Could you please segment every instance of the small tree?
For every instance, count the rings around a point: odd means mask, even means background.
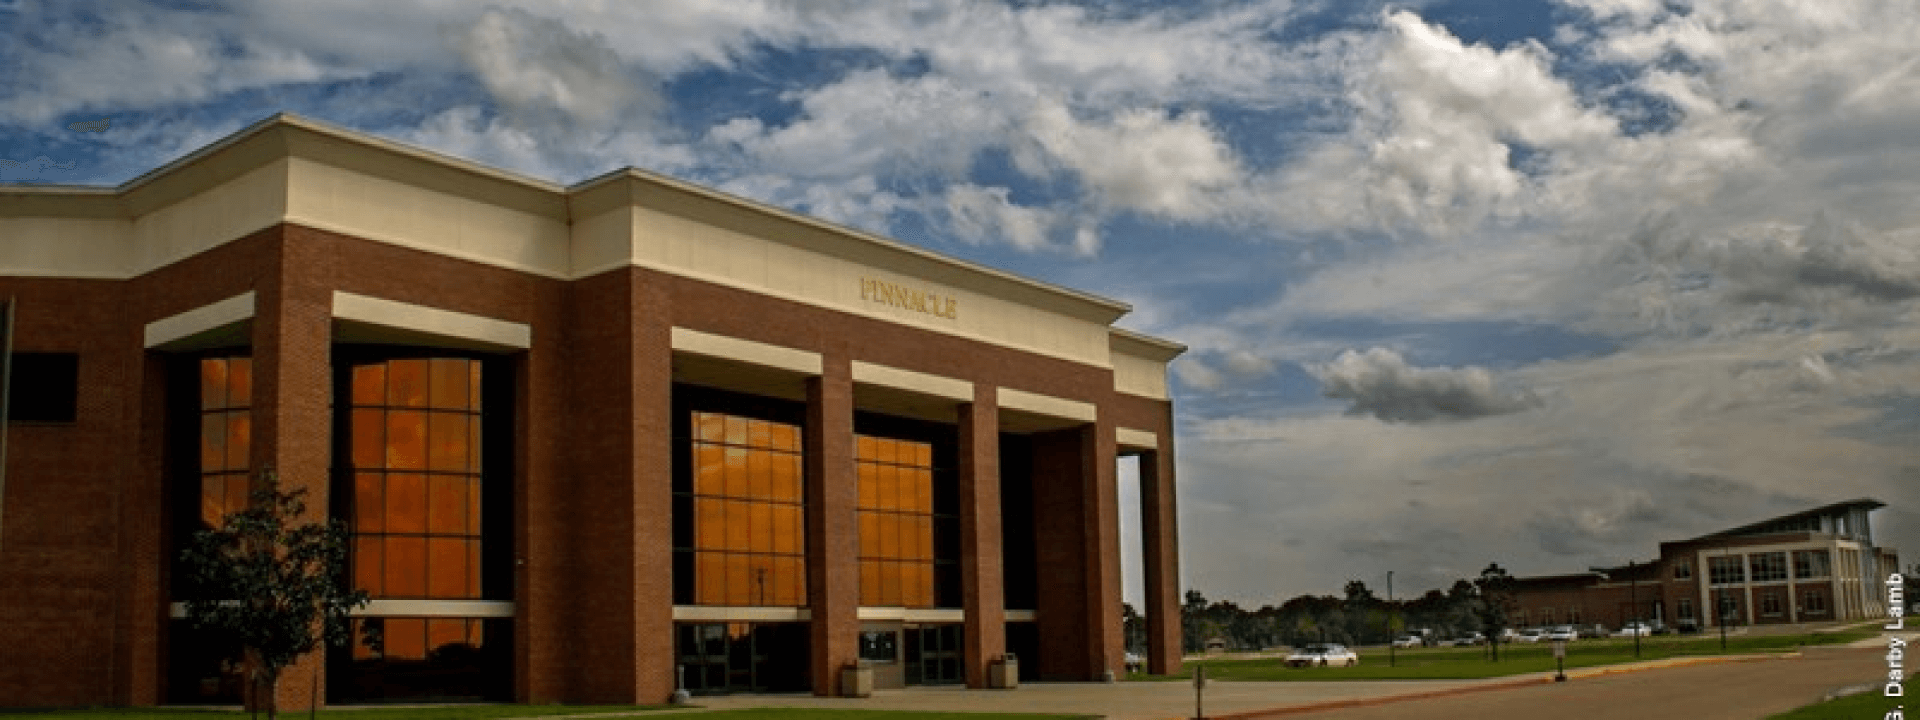
[[[1478,596],[1473,609],[1483,629],[1493,661],[1498,662],[1498,649],[1501,631],[1505,628],[1514,606],[1514,579],[1496,563],[1491,563],[1473,583]]]
[[[322,523],[302,521],[304,489],[281,493],[274,471],[262,470],[246,508],[228,514],[220,528],[198,532],[183,552],[184,563],[192,582],[186,611],[196,629],[228,633],[237,638],[247,656],[249,695],[257,699],[264,693],[268,719],[277,718],[276,692],[282,671],[300,656],[319,648],[321,642],[343,646],[349,639],[347,617],[352,610],[369,603],[367,592],[348,589],[343,582],[346,563],[347,530],[337,519]]]

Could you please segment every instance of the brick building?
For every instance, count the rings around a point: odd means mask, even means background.
[[[1600,623],[1614,629],[1631,620],[1658,621],[1675,628],[1711,628],[1723,621],[1729,625],[1754,625],[1875,619],[1886,616],[1884,578],[1899,567],[1895,551],[1874,546],[1869,513],[1885,505],[1872,499],[1858,499],[1824,506],[1685,540],[1660,543],[1660,556],[1653,561],[1572,574],[1517,579],[1515,626]]]
[[[295,117],[279,115],[116,188],[0,187],[0,299],[10,300],[11,386],[0,507],[0,707],[231,701],[237,682],[228,649],[183,623],[177,549],[238,504],[262,467],[306,492],[311,514],[341,518],[352,528],[350,581],[375,597],[354,621],[362,641],[289,669],[280,705],[408,698],[647,703],[666,700],[681,666],[693,691],[808,690],[836,694],[842,669],[866,660],[880,685],[987,682],[990,664],[1012,651],[1024,678],[1096,680],[1122,668],[1117,458],[1135,456],[1141,481],[1150,669],[1171,672],[1180,663],[1172,431],[1166,367],[1182,346],[1112,327],[1129,307],[628,168],[565,188]]]

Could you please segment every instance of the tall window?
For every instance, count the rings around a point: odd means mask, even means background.
[[[1752,582],[1762,582],[1783,581],[1787,579],[1786,552],[1766,552],[1750,555]]]
[[[1806,613],[1812,615],[1825,614],[1828,609],[1824,593],[1818,589],[1806,589],[1803,595],[1803,608]]]
[[[1810,578],[1825,578],[1831,574],[1831,560],[1829,552],[1824,550],[1811,550],[1795,551],[1793,555],[1794,577],[1799,579]]]
[[[1690,621],[1695,619],[1693,609],[1692,598],[1678,598],[1676,605],[1676,615],[1677,619]]]
[[[1673,568],[1673,577],[1678,580],[1689,579],[1693,576],[1690,561],[1684,559],[1675,561]]]
[[[935,603],[934,494],[932,446],[927,443],[866,436],[856,437],[856,465],[858,481],[857,507],[860,530],[860,605],[872,606],[932,607]]]
[[[800,429],[797,425],[712,412],[691,413],[691,543],[680,552],[691,555],[692,603],[704,605],[760,606],[797,606],[806,604],[804,493]]]
[[[1783,610],[1780,594],[1778,591],[1767,591],[1761,594],[1760,605],[1762,614],[1766,616],[1777,616],[1782,614]]]
[[[407,358],[357,365],[351,369],[350,452],[353,483],[350,516],[355,584],[377,598],[436,599],[481,599],[481,366],[478,361],[461,358]],[[396,640],[407,632],[392,632]]]
[[[1714,584],[1721,584],[1740,583],[1745,581],[1745,564],[1743,556],[1718,556],[1709,558],[1709,572],[1710,582]]]
[[[200,520],[208,528],[220,527],[226,514],[243,509],[247,505],[250,486],[249,465],[251,385],[251,360],[247,357],[203,358],[200,362],[200,464]]]

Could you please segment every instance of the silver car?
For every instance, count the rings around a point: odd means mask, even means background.
[[[1302,667],[1317,666],[1322,667],[1335,666],[1350,667],[1358,664],[1357,654],[1342,645],[1335,643],[1311,643],[1297,648],[1285,658],[1284,664],[1289,667]]]

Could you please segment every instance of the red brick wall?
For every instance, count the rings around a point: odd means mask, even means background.
[[[169,485],[164,476],[164,354],[141,349],[144,324],[252,290],[256,293],[254,462],[276,465],[290,486],[310,486],[309,507],[326,508],[331,294],[337,290],[531,324],[534,348],[515,355],[515,504],[516,698],[656,702],[672,689],[670,546],[670,334],[674,325],[821,353],[839,375],[854,359],[1095,403],[1102,422],[1046,435],[1036,446],[1037,491],[1042,563],[1043,607],[1041,667],[1051,677],[1091,679],[1118,663],[1121,650],[1113,430],[1117,425],[1172,435],[1170,404],[1114,393],[1108,370],[640,269],[619,270],[570,283],[297,226],[283,224],[127,281],[0,279],[0,291],[20,300],[16,349],[81,352],[80,419],[69,427],[11,426],[0,575],[0,705],[148,704],[162,700],[167,577]],[[1149,607],[1177,608],[1171,452],[1152,455],[1158,513],[1148,532],[1157,557]],[[818,673],[854,656],[851,604],[828,617],[816,641],[816,686],[833,682]],[[303,664],[289,674],[281,706],[298,708],[313,691]],[[968,644],[978,657],[1005,641],[990,620]],[[839,576],[857,598],[857,570],[849,550],[823,589]],[[1157,636],[1177,663],[1177,616]],[[998,536],[976,539],[981,556],[998,557]],[[828,386],[823,398],[850,406],[851,398]]]

